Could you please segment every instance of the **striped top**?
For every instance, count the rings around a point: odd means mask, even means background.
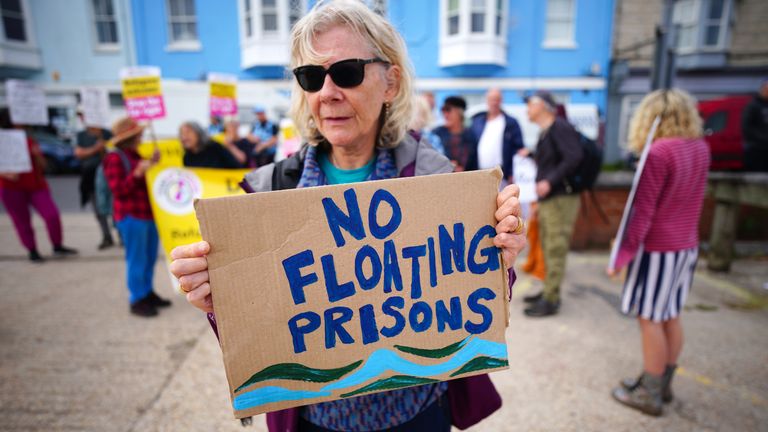
[[[662,138],[653,142],[639,183],[623,240],[617,258],[616,269],[623,268],[634,258],[641,244],[646,252],[676,251],[698,246],[698,225],[701,213],[706,186],[710,155],[709,147],[703,139]]]

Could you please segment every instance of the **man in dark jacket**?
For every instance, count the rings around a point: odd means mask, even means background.
[[[745,108],[742,117],[742,128],[744,139],[744,146],[745,168],[749,171],[757,171],[768,172],[768,77],[762,81],[759,93],[755,97]]]
[[[478,140],[477,156],[479,169],[492,168],[500,164],[505,178],[508,183],[513,183],[513,157],[523,146],[521,130],[517,121],[512,117],[501,111],[502,95],[500,89],[492,88],[486,93],[486,99],[488,111],[476,114],[472,119],[471,129]]]
[[[542,317],[556,314],[560,304],[560,285],[564,276],[570,240],[579,207],[579,194],[573,193],[567,179],[575,173],[583,157],[583,152],[579,143],[578,132],[564,119],[557,116],[557,105],[552,94],[541,91],[526,99],[529,119],[541,127],[541,131],[535,153],[535,160],[538,167],[536,189],[539,200],[539,218],[544,259],[546,269],[543,293],[527,297],[523,300],[532,304],[524,310],[526,315],[534,317]]]

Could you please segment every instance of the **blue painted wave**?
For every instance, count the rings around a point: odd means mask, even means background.
[[[236,395],[233,402],[233,406],[235,410],[242,410],[255,407],[269,403],[307,399],[332,395],[330,391],[321,391],[317,392],[309,391],[292,390],[274,386],[266,386]]]
[[[404,359],[397,353],[388,349],[380,349],[372,353],[360,369],[340,380],[323,387],[321,391],[331,391],[353,387],[378,377],[388,371],[392,371],[397,374],[419,377],[429,377],[439,375],[456,369],[479,355],[502,359],[507,359],[506,345],[501,343],[489,341],[477,338],[473,338],[448,360],[443,363],[435,365],[421,365]]]

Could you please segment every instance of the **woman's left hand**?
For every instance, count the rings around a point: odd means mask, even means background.
[[[518,199],[519,193],[519,186],[512,184],[504,188],[497,196],[497,209],[495,216],[497,221],[496,230],[497,234],[494,238],[494,245],[502,249],[502,253],[505,265],[507,269],[512,267],[517,257],[525,245],[526,241],[525,225],[521,215],[521,207]]]

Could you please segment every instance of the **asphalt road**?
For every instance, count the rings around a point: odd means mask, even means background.
[[[156,319],[139,319],[129,315],[121,249],[97,252],[98,230],[91,214],[78,208],[76,178],[56,178],[50,183],[63,214],[66,244],[81,249],[80,257],[29,264],[6,214],[0,217],[0,385],[0,431],[242,431],[239,421],[233,420],[220,351],[203,315],[172,291],[164,261],[159,260],[154,281],[158,291],[175,302]],[[617,313],[620,285],[602,276],[606,254],[571,253],[561,313],[555,317],[538,320],[523,318],[521,297],[534,283],[523,276],[516,284],[507,336],[510,370],[491,374],[504,399],[502,409],[472,430],[477,431],[573,431],[596,430],[626,431],[649,430],[682,431],[768,431],[768,298],[760,286],[768,280],[768,261],[739,260],[732,275],[715,275],[699,270],[683,319],[687,339],[674,385],[676,399],[661,418],[650,418],[615,404],[608,393],[621,377],[637,374],[641,367],[639,335],[634,321]],[[41,252],[47,256],[51,249],[41,220],[34,219]],[[249,430],[266,430],[262,415]]]

